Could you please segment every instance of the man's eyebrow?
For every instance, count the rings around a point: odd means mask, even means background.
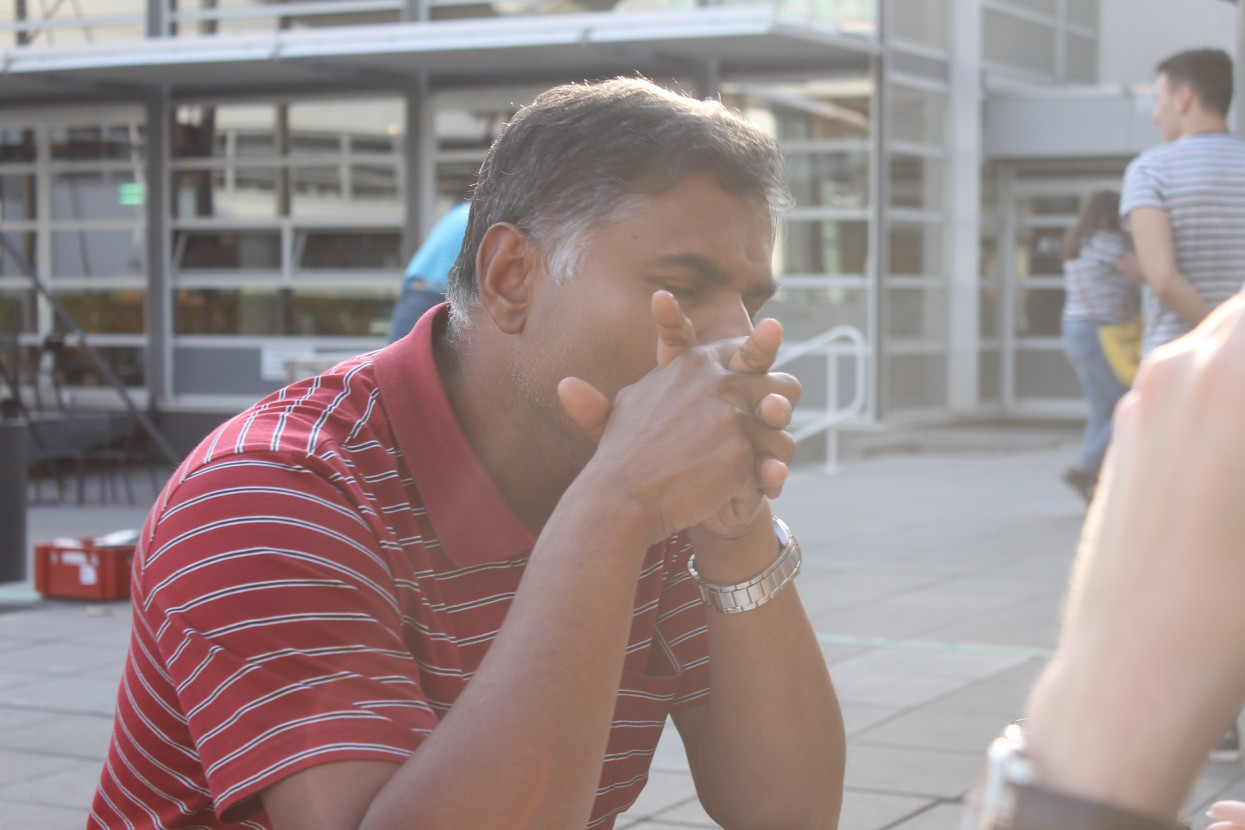
[[[699,254],[689,252],[670,254],[660,257],[651,263],[655,266],[673,266],[686,268],[696,271],[703,278],[717,286],[729,285],[732,281],[731,275],[718,266],[712,259]],[[777,283],[771,277],[766,283],[757,285],[744,291],[747,295],[767,299],[777,292]]]

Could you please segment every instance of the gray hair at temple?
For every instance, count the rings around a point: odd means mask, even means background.
[[[487,229],[498,222],[511,222],[543,248],[547,272],[559,283],[570,277],[576,269],[587,231],[603,223],[623,219],[637,206],[636,197],[661,194],[675,187],[690,172],[711,171],[725,192],[765,204],[775,224],[792,201],[781,152],[771,137],[715,100],[695,100],[640,78],[618,78],[598,83],[560,85],[540,95],[508,122],[492,145],[478,173],[463,245],[447,282],[454,331],[467,331],[471,309],[478,305],[476,255]]]

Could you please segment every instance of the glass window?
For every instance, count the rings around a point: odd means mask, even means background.
[[[146,37],[146,0],[95,0],[89,3],[57,3],[50,0],[0,3],[0,23],[13,23],[22,19],[34,25],[22,32],[0,32],[0,46],[9,47],[27,44],[35,46],[56,46],[73,45],[112,40],[138,40]],[[54,27],[39,25],[49,20],[58,25]],[[18,15],[18,9],[24,9],[24,14]]]
[[[263,220],[279,217],[279,195],[283,190],[286,173],[281,167],[248,167],[230,170],[182,170],[174,172],[171,177],[172,195],[172,213],[175,218],[213,217],[217,218]]]
[[[1075,372],[1061,349],[1039,351],[1023,349],[1016,353],[1015,361],[1016,395],[1020,399],[1043,398],[1058,398],[1080,399],[1083,395]]]
[[[869,117],[872,94],[872,81],[867,78],[850,77],[841,79],[827,79],[798,84],[767,85],[757,84],[740,85],[722,84],[722,99],[727,106],[736,110],[781,141],[851,138],[868,138],[870,130]]]
[[[292,154],[315,153],[395,153],[399,151],[405,121],[403,101],[397,97],[376,99],[296,102],[289,105],[289,146]]]
[[[350,169],[351,181],[351,192],[354,202],[366,201],[383,203],[400,215],[402,211],[400,196],[398,168],[392,165],[375,164],[371,165],[352,165]]]
[[[145,382],[145,349],[137,346],[95,346],[96,351],[123,383],[129,386],[142,386]],[[102,375],[85,349],[77,345],[67,345],[62,355],[61,366],[65,382],[72,386],[111,386],[109,380]]]
[[[1018,277],[1041,276],[1059,277],[1063,275],[1063,239],[1065,228],[1055,227],[1053,228],[1034,228],[1017,230],[1016,239],[1016,272]]]
[[[1016,331],[1020,336],[1037,337],[1059,337],[1062,331],[1061,320],[1065,297],[1063,288],[1026,286],[1021,288],[1017,313]]]
[[[1056,14],[1057,0],[994,0],[1000,5],[1009,5],[1018,9],[1052,16]],[[1086,0],[1072,0],[1071,5],[1075,5]]]
[[[887,290],[888,302],[887,325],[888,335],[892,338],[906,340],[933,341],[944,341],[947,333],[947,310],[946,291],[941,288],[893,288]]]
[[[141,334],[144,330],[145,291],[136,290],[77,292],[57,292],[56,298],[79,327],[89,333]],[[58,321],[57,330],[63,330]]]
[[[979,333],[982,338],[994,338],[1000,336],[999,318],[1000,298],[998,289],[992,285],[982,288],[979,306]]]
[[[178,12],[206,12],[219,11],[223,14],[218,18],[173,21],[175,33],[185,36],[196,36],[218,34],[226,35],[328,26],[373,25],[401,22],[401,0],[393,0],[391,9],[371,9],[354,12],[341,10],[342,3],[338,0],[334,3],[338,8],[321,13],[312,8],[316,2],[334,2],[334,0],[300,0],[294,13],[282,13],[280,4],[274,4],[269,0],[178,0],[177,8]],[[270,11],[268,15],[230,17],[228,12],[236,9],[264,9]]]
[[[890,230],[889,270],[892,275],[917,276],[945,276],[946,268],[944,255],[945,241],[945,227],[939,224],[893,223]]]
[[[793,274],[864,274],[868,269],[868,223],[864,221],[813,221],[788,219],[779,243],[780,273]]]
[[[1067,10],[1068,18],[1071,22],[1092,28],[1097,29],[1099,21],[1099,0],[1076,0],[1067,4]]]
[[[986,60],[1048,76],[1055,75],[1055,30],[1052,26],[1025,20],[986,8],[983,13],[983,36]]]
[[[132,171],[109,170],[61,173],[52,176],[51,187],[52,219],[62,221],[86,220],[141,219],[145,197],[142,184],[137,182]]]
[[[1095,39],[1069,33],[1066,37],[1066,64],[1065,73],[1068,80],[1086,83],[1093,83],[1097,81],[1098,75],[1098,45]]]
[[[945,164],[940,160],[914,156],[904,156],[896,154],[891,157],[890,202],[892,206],[941,211],[945,209],[947,194],[944,177]]]
[[[891,411],[945,407],[946,398],[946,359],[944,355],[930,354],[915,354],[911,355],[890,355],[886,361],[886,409]]]
[[[948,48],[950,15],[947,6],[947,0],[892,0],[891,20],[894,35],[900,38],[916,41],[943,49]]]
[[[179,231],[174,232],[175,269],[183,272],[192,270],[273,271],[279,270],[281,265],[281,247],[279,231],[275,230]]]
[[[798,151],[786,153],[786,165],[791,189],[797,204],[804,206],[859,208],[867,207],[869,192],[869,156],[867,152],[834,152]]]
[[[891,102],[891,131],[893,140],[944,146],[947,142],[947,100],[944,94],[895,85],[892,89]]]
[[[146,238],[142,228],[129,229],[92,229],[54,230],[51,235],[52,249],[52,272],[54,276],[90,277],[95,276],[142,276],[145,272]]]
[[[405,264],[401,257],[401,232],[397,229],[320,229],[299,231],[295,249],[301,250],[301,255],[297,260],[295,268],[308,270],[323,269],[373,269],[396,270]]]
[[[173,153],[175,157],[213,156],[218,157],[259,156],[274,156],[277,149],[277,108],[270,104],[230,104],[179,107],[176,112],[176,121],[173,132]]]
[[[1052,216],[1067,215],[1074,216],[1079,212],[1081,200],[1079,196],[1038,196],[1034,197],[1021,197],[1016,200],[1017,216]]]
[[[13,162],[35,162],[36,155],[35,130],[6,127],[0,127],[0,163]]]
[[[982,401],[996,402],[1002,399],[1002,362],[1000,352],[994,349],[984,349],[980,351],[978,368],[979,386],[979,395]]]
[[[348,210],[343,191],[342,172],[338,165],[314,167],[299,167],[290,170],[291,215],[300,217],[315,216],[340,216]]]
[[[0,331],[16,333],[31,333],[37,331],[38,311],[37,293],[28,289],[0,288]]]
[[[37,267],[36,242],[36,236],[34,232],[22,232],[6,231],[6,235],[18,249],[18,253],[29,263]],[[21,277],[25,276],[12,256],[5,252],[0,252],[0,277]]]
[[[779,290],[761,310],[759,317],[773,316],[782,322],[786,339],[791,342],[812,338],[839,324],[851,325],[862,331],[868,331],[868,293],[866,289],[840,286],[812,287],[784,287],[780,285]]]
[[[49,129],[52,159],[59,161],[98,160],[133,160],[140,164],[144,148],[144,126],[136,121],[132,124],[118,124],[99,126],[73,126],[53,127]]]
[[[32,220],[36,218],[36,187],[34,175],[8,175],[0,177],[0,221],[15,221]]]
[[[392,289],[306,290],[184,289],[176,292],[175,327],[178,334],[232,335],[365,336],[382,335],[386,333],[399,286],[396,281]]]

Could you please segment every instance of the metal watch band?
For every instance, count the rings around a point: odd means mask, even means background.
[[[802,562],[802,553],[798,543],[783,520],[773,517],[773,523],[781,548],[775,560],[760,573],[751,579],[731,585],[719,585],[706,581],[695,568],[695,554],[689,558],[688,569],[704,603],[714,611],[725,614],[735,614],[754,609],[769,601],[791,582],[799,572]]]
[[[1024,732],[1018,723],[1012,723],[991,745],[987,753],[985,775],[976,804],[970,804],[970,810],[975,813],[965,825],[973,830],[1188,830],[1185,826],[1044,788],[1034,764],[1026,755]]]

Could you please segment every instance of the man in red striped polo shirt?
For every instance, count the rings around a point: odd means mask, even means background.
[[[726,827],[829,828],[837,825],[845,742],[839,710],[816,639],[791,582],[799,569],[799,546],[768,506],[784,483],[795,446],[785,429],[800,392],[794,378],[769,371],[782,336],[775,320],[751,321],[775,288],[770,265],[777,215],[789,200],[774,140],[715,102],[697,102],[636,79],[551,89],[507,124],[481,169],[462,251],[450,279],[449,304],[425,314],[409,337],[276,393],[215,430],[182,464],[150,514],[135,562],[133,639],[119,697],[114,735],[90,818],[90,827],[421,828],[608,828],[639,794],[667,714],[682,736],[703,806]]]

